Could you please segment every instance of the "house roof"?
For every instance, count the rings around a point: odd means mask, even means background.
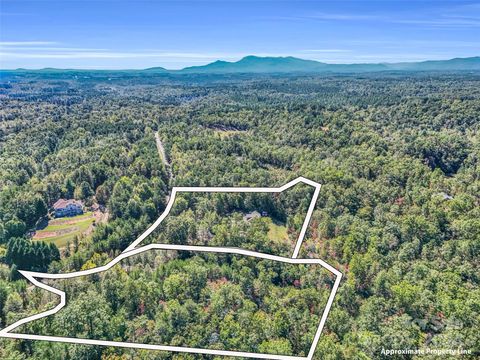
[[[244,219],[245,220],[252,220],[250,219],[261,217],[261,214],[257,211],[253,211],[253,212],[245,214]]]
[[[83,202],[73,199],[59,199],[53,204],[53,208],[55,209],[59,209],[67,207],[69,205],[74,205],[78,206],[83,207]]]

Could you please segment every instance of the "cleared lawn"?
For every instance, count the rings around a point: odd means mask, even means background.
[[[283,224],[273,222],[271,218],[268,218],[269,231],[268,232],[268,238],[273,241],[276,241],[288,239],[287,229],[286,226],[282,225]]]
[[[69,241],[72,242],[75,236],[79,236],[88,230],[95,220],[95,215],[91,212],[87,212],[82,215],[71,217],[67,217],[51,220],[46,228],[36,231],[33,240],[42,241],[49,243],[51,242],[55,243],[57,247],[64,247]]]
[[[215,132],[217,134],[223,139],[231,136],[236,134],[240,135],[247,134],[247,131],[241,130],[220,130],[216,129]]]

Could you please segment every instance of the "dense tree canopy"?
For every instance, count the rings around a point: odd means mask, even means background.
[[[54,305],[58,299],[33,288],[18,275],[17,268],[60,273],[102,265],[122,251],[163,212],[172,186],[279,186],[301,175],[323,184],[319,197],[300,256],[321,258],[345,274],[316,351],[315,359],[383,359],[382,349],[458,348],[471,350],[470,359],[479,354],[480,281],[480,77],[472,73],[365,74],[360,76],[175,75],[91,72],[47,72],[39,73],[11,73],[2,75],[0,124],[0,327]],[[267,316],[261,311],[265,301],[273,306],[282,301],[303,301],[308,306],[314,295],[294,284],[285,299],[279,296],[270,301],[274,287],[291,278],[279,269],[261,269],[253,281],[252,266],[220,265],[208,259],[201,261],[192,254],[178,254],[178,258],[133,265],[128,274],[120,271],[80,282],[77,292],[89,292],[94,302],[72,297],[70,314],[60,312],[55,320],[38,323],[39,330],[67,332],[87,336],[184,345],[186,336],[211,335],[211,343],[233,348],[255,347],[258,351],[298,354],[309,340],[314,317],[281,309]],[[273,253],[287,254],[300,226],[312,192],[300,188],[281,198],[234,196],[180,196],[168,221],[147,241],[242,246]],[[93,234],[79,238],[68,251],[32,239],[32,233],[57,199],[64,197],[107,206],[109,222],[97,225]],[[207,357],[119,349],[0,339],[0,357],[7,359],[190,359]],[[245,334],[238,309],[266,324],[270,333],[258,328]],[[268,235],[271,224],[286,227],[287,242],[272,242]],[[153,135],[158,131],[171,166],[167,168],[159,158]],[[246,224],[242,217],[246,212],[261,208],[268,212],[271,221],[262,217]],[[208,312],[204,290],[221,276],[228,280],[208,296]],[[397,355],[388,358],[410,358],[414,356]],[[222,322],[205,319],[206,314]]]

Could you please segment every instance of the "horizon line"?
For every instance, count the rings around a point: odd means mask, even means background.
[[[320,64],[331,65],[387,65],[410,64],[416,64],[426,62],[435,62],[466,59],[480,58],[480,55],[464,57],[453,57],[438,59],[432,59],[405,61],[398,61],[392,62],[388,61],[380,62],[376,61],[370,62],[335,62],[323,61],[290,55],[282,56],[261,56],[251,54],[253,55],[246,55],[237,60],[232,61],[217,59],[201,65],[193,65],[175,69],[170,69],[160,66],[133,68],[110,68],[94,67],[96,68],[72,67],[63,68],[51,67],[33,68],[27,67],[5,68],[0,67],[0,71],[39,71],[50,70],[73,71],[141,71],[153,69],[162,69],[169,72],[179,72],[188,69],[204,67],[214,63],[219,62],[234,64],[246,58],[252,57],[262,59],[282,59],[291,58],[301,60],[316,62]]]

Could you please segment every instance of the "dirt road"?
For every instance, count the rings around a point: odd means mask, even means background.
[[[158,152],[161,160],[163,164],[164,164],[168,174],[169,180],[170,182],[172,178],[172,176],[171,167],[169,162],[168,161],[163,144],[158,133],[159,132],[155,132],[155,138]]]

